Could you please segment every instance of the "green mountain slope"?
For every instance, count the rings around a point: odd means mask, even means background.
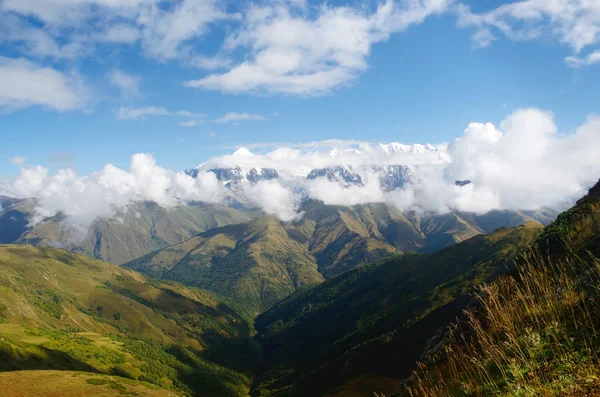
[[[99,219],[94,222],[89,230],[83,232],[77,229],[61,226],[63,217],[59,215],[44,221],[31,228],[26,227],[33,214],[34,204],[33,200],[21,200],[10,206],[3,206],[5,212],[0,214],[0,226],[5,226],[3,234],[7,234],[0,242],[5,243],[22,243],[43,246],[62,247],[98,259],[118,264],[126,262],[161,248],[182,242],[199,233],[213,228],[247,221],[258,214],[248,211],[242,211],[224,206],[195,203],[168,209],[163,208],[154,203],[136,203],[129,206],[127,211],[119,213],[112,219]],[[11,221],[11,217],[18,221]]]
[[[399,379],[409,374],[429,338],[442,326],[459,315],[469,300],[474,285],[495,278],[506,270],[512,260],[540,235],[543,227],[537,223],[529,223],[516,228],[502,228],[486,236],[480,235],[432,254],[411,254],[389,258],[343,274],[311,289],[298,292],[259,316],[255,322],[263,348],[264,370],[255,385],[254,396],[319,396],[338,390],[341,395],[347,395],[349,388],[361,387],[355,382],[364,376],[369,376],[370,392],[355,395],[372,396],[373,391],[383,391],[373,387],[373,374],[379,386],[385,383],[386,378]]]
[[[246,224],[233,225],[208,231],[185,242],[151,254],[124,265],[152,276],[179,281],[188,285],[203,287],[233,298],[237,301],[246,303],[257,313],[264,310],[301,287],[322,282],[323,277],[319,274],[315,260],[306,248],[306,244],[289,237],[290,226],[272,217],[263,217]]]
[[[134,396],[159,397],[177,397],[173,391],[161,389],[151,384],[118,377],[84,372],[38,370],[36,371],[15,371],[0,373],[0,394],[4,397],[23,397],[27,396],[46,397],[53,397],[57,396],[66,397],[84,396],[105,397]]]
[[[259,218],[243,224],[223,227],[203,233],[184,242],[152,253],[125,264],[125,266],[152,276],[208,289],[251,305],[258,314],[300,288],[316,284],[344,272],[394,254],[413,251],[432,251],[481,234],[497,224],[520,224],[534,219],[516,212],[496,213],[489,217],[454,213],[427,217],[414,213],[404,214],[393,207],[383,205],[363,205],[351,207],[327,206],[318,201],[309,201],[303,204],[304,217],[292,224],[279,221],[273,217]]]
[[[600,294],[597,289],[600,284],[600,182],[590,192],[571,209],[560,215],[552,225],[548,226],[524,257],[518,260],[514,271],[485,287],[477,297],[476,302],[457,324],[448,328],[437,347],[429,349],[423,358],[425,362],[401,390],[406,396],[443,397],[469,395],[518,396],[600,396],[600,370],[597,353],[600,348]]]
[[[258,355],[257,346],[252,340],[253,329],[250,321],[251,313],[243,308],[234,310],[231,305],[209,292],[185,287],[172,283],[152,281],[137,273],[117,266],[53,248],[37,248],[27,245],[2,245],[0,249],[0,371],[41,369],[52,370],[72,370],[113,374],[147,382],[185,394],[204,396],[247,396]]]

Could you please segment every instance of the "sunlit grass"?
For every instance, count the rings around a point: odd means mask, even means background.
[[[462,396],[580,396],[600,394],[600,364],[598,355],[600,322],[600,261],[588,253],[583,260],[572,253],[567,259],[557,262],[546,260],[536,253],[530,253],[517,264],[515,277],[504,277],[493,283],[482,287],[476,297],[476,309],[465,312],[465,320],[450,329],[448,341],[431,363],[420,365],[408,390],[408,395],[426,397]]]

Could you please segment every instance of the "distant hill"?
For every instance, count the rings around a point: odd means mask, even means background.
[[[247,396],[260,353],[253,339],[252,314],[249,309],[237,307],[213,294],[199,289],[184,287],[175,283],[153,281],[133,271],[54,248],[37,248],[27,245],[1,245],[0,250],[0,371],[31,370],[68,370],[110,374],[143,381],[187,395],[208,396]]]
[[[153,252],[123,265],[149,275],[207,289],[251,305],[256,313],[264,312],[277,302],[303,287],[318,284],[324,280],[391,255],[408,252],[431,252],[493,230],[502,225],[514,226],[534,221],[535,213],[529,216],[519,212],[494,212],[484,215],[452,213],[443,215],[427,216],[411,213],[404,214],[395,208],[381,204],[353,206],[328,206],[319,201],[307,201],[303,206],[304,215],[301,220],[286,224],[273,217],[263,217],[244,223],[210,230],[179,244]]]
[[[327,393],[342,396],[362,388],[364,392],[354,395],[371,396],[376,392],[395,391],[399,380],[409,375],[427,342],[439,328],[458,316],[470,300],[473,286],[495,278],[510,267],[512,261],[542,233],[542,226],[537,223],[529,223],[516,228],[501,228],[486,236],[480,235],[431,254],[410,254],[392,257],[346,273],[327,281],[316,287],[297,292],[258,317],[255,323],[263,349],[263,371],[255,385],[254,395],[283,396],[321,396]]]
[[[11,199],[5,197],[0,210],[0,243],[23,243],[41,246],[60,247],[95,258],[118,264],[126,262],[158,249],[182,242],[199,233],[217,227],[246,221],[259,214],[250,210],[240,210],[224,206],[198,203],[192,203],[167,209],[151,202],[134,203],[111,219],[97,219],[87,231],[62,226],[63,216],[59,215],[45,220],[31,228],[27,227],[35,210],[35,199]]]

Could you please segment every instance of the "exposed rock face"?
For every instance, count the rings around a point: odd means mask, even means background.
[[[207,172],[211,172],[215,174],[218,180],[227,184],[236,184],[245,181],[256,183],[262,180],[270,180],[279,178],[279,175],[275,169],[267,168],[253,168],[245,172],[239,167],[234,168],[219,168],[211,169]],[[185,173],[195,178],[196,178],[201,171],[197,168],[185,170]]]
[[[410,181],[412,176],[414,173],[413,169],[407,166],[401,165],[376,166],[375,165],[370,168],[380,174],[380,182],[381,186],[384,190],[389,191],[404,187],[405,184]]]
[[[326,177],[330,181],[343,182],[347,186],[353,185],[362,186],[363,182],[361,176],[353,171],[352,167],[334,166],[325,168],[312,170],[308,175],[306,179],[313,180],[322,177]]]

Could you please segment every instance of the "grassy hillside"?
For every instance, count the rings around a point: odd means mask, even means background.
[[[57,249],[37,248],[27,245],[0,245],[0,370],[72,370],[112,374],[143,381],[184,394],[204,396],[244,396],[248,394],[252,375],[258,359],[258,350],[251,338],[253,331],[249,318],[253,315],[245,308],[236,308],[211,293],[166,282],[156,282],[130,270]]]
[[[307,201],[303,206],[304,215],[301,220],[290,224],[281,222],[273,217],[264,217],[242,224],[219,228],[203,233],[184,242],[152,253],[125,264],[125,266],[150,275],[208,289],[250,304],[258,314],[300,288],[320,283],[325,279],[397,253],[416,251],[433,251],[483,233],[496,224],[513,224],[532,220],[532,218],[516,212],[494,213],[488,217],[469,214],[450,214],[424,217],[414,213],[404,214],[392,207],[384,205],[364,205],[351,207],[327,206],[317,201]]]
[[[431,397],[461,396],[600,396],[600,295],[597,288],[600,283],[600,260],[596,258],[600,247],[600,183],[573,208],[560,215],[554,223],[546,229],[529,252],[519,260],[514,273],[482,288],[477,297],[477,304],[465,314],[461,322],[449,328],[444,337],[445,342],[430,352],[405,389],[400,389],[405,395]]]
[[[175,392],[162,389],[150,384],[119,377],[81,372],[65,371],[51,371],[39,370],[37,371],[17,371],[0,373],[0,394],[4,397],[27,397],[31,396],[42,397],[68,397],[83,396],[106,397],[137,396],[142,397],[176,397]]]
[[[264,217],[247,224],[234,225],[212,230],[199,235],[185,242],[151,254],[124,265],[152,276],[174,280],[187,284],[209,289],[249,305],[255,313],[261,312],[301,287],[322,282],[323,278],[319,273],[315,259],[306,249],[306,245],[288,236],[289,226],[273,217]]]
[[[427,341],[439,328],[459,315],[469,300],[474,285],[496,277],[505,271],[515,257],[540,235],[543,227],[537,223],[530,223],[517,228],[504,228],[485,236],[478,236],[432,254],[411,254],[393,257],[343,274],[311,289],[298,292],[258,317],[255,323],[263,346],[264,370],[256,383],[253,396],[320,396],[330,391],[331,395],[349,395],[372,396],[373,391],[380,391],[391,384],[395,388],[399,379],[409,374]],[[370,386],[362,391],[365,383]]]
[[[112,219],[99,219],[82,235],[80,230],[62,227],[61,222],[64,218],[59,215],[38,224],[31,229],[25,228],[33,212],[31,202],[26,209],[22,203],[19,208],[5,207],[5,212],[10,211],[10,214],[0,215],[0,226],[6,226],[5,233],[9,235],[0,242],[7,243],[17,242],[43,246],[63,247],[75,252],[113,263],[121,264],[161,248],[182,242],[199,233],[213,228],[248,221],[256,214],[222,206],[197,203],[167,209],[163,208],[154,203],[147,202],[133,204],[124,212],[119,213]],[[8,223],[11,217],[25,220],[23,225],[18,222]]]

